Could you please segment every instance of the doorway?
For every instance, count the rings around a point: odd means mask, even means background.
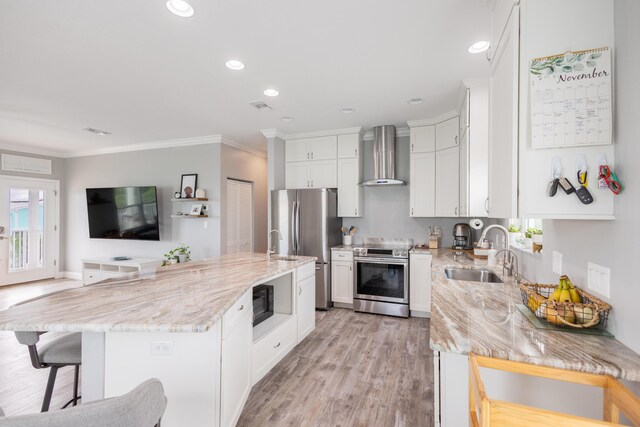
[[[253,183],[234,179],[227,179],[227,238],[226,253],[249,252],[253,252]]]
[[[0,286],[50,278],[55,277],[58,270],[59,236],[58,226],[59,214],[59,181],[53,180],[7,176],[0,176]]]

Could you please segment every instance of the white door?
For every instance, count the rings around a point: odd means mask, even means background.
[[[334,261],[332,264],[332,300],[335,302],[349,304],[353,304],[353,293],[354,281],[353,262],[348,262]]]
[[[298,338],[298,344],[307,336],[315,329],[315,308],[316,304],[315,295],[315,275],[313,275],[299,282],[298,281],[297,314]]]
[[[309,162],[309,175],[310,183],[312,188],[337,188],[337,160],[327,160],[323,161],[313,161]]]
[[[464,128],[464,132],[461,136],[459,148],[459,168],[460,186],[459,184],[460,192],[459,198],[460,208],[460,216],[465,217],[470,215],[470,208],[469,204],[470,196],[469,192],[470,174],[469,151],[470,153],[469,140],[469,132],[467,128]]]
[[[55,277],[58,268],[57,261],[59,248],[58,223],[58,181],[0,176],[0,286]]]
[[[447,149],[436,152],[436,197],[435,208],[437,217],[457,217],[459,214],[459,147],[455,146]]]
[[[414,127],[410,129],[411,153],[430,152],[435,151],[435,146],[436,144],[435,139],[436,135],[435,126],[422,126],[420,127]]]
[[[251,386],[251,361],[253,337],[252,318],[252,311],[247,311],[222,341],[221,368],[221,427],[228,427],[235,426],[250,392]]]
[[[253,252],[253,183],[249,182],[227,179],[227,249],[226,253],[249,252]]]
[[[425,254],[410,254],[410,276],[409,280],[410,298],[410,309],[412,310],[431,313],[431,294],[432,280],[431,276],[432,266],[432,256]]]
[[[489,102],[489,163],[488,216],[495,218],[517,218],[517,185],[518,107],[519,13],[519,7],[515,6],[512,13],[499,45],[496,50],[491,67]]]
[[[310,187],[309,172],[309,162],[291,162],[286,164],[285,179],[286,185],[286,189],[297,189],[308,188]]]
[[[435,188],[436,182],[435,153],[432,152],[428,153],[422,153],[410,154],[410,217],[431,217],[435,216]]]
[[[337,136],[327,136],[321,137],[311,138],[307,139],[308,143],[308,147],[310,154],[310,160],[328,160],[337,158]]]
[[[443,122],[439,123],[435,126],[435,138],[436,150],[440,150],[457,146],[459,137],[458,133],[459,129],[459,120],[458,116],[457,116]]]
[[[359,159],[355,158],[349,159],[338,159],[338,217],[357,217],[362,216],[362,189],[359,184],[360,178],[359,163]]]
[[[347,158],[355,158],[359,157],[360,153],[359,152],[360,138],[359,134],[350,134],[346,135],[338,135],[338,159]]]
[[[296,140],[286,141],[285,150],[285,162],[294,162],[310,160],[310,154],[307,139],[303,140]]]

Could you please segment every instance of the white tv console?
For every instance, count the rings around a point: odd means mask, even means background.
[[[89,285],[104,280],[112,278],[122,278],[131,277],[138,274],[153,273],[162,263],[162,259],[148,258],[139,258],[133,257],[128,260],[117,261],[110,258],[82,259],[83,268],[82,275],[83,285]]]

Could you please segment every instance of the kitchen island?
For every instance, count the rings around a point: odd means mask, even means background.
[[[484,356],[583,372],[608,375],[628,381],[640,382],[640,356],[615,338],[535,328],[515,306],[522,303],[519,287],[514,284],[513,277],[502,276],[502,268],[492,268],[505,283],[485,283],[447,279],[444,267],[453,266],[470,268],[487,267],[487,261],[447,249],[433,250],[431,323],[430,328],[430,345],[439,357],[436,367],[440,371],[442,426],[466,425],[468,421],[467,399],[468,393],[468,353]],[[488,371],[486,382],[490,392],[505,400],[529,403],[555,410],[573,411],[596,418],[601,411],[601,396],[597,390],[578,389],[574,386],[530,378],[516,378]],[[565,395],[562,399],[556,398],[555,393]]]
[[[163,426],[204,426],[233,425],[238,417],[251,386],[263,376],[313,329],[315,302],[315,257],[296,257],[289,261],[268,259],[265,254],[241,253],[222,256],[217,258],[159,268],[154,273],[123,280],[112,280],[55,293],[0,311],[0,330],[83,332],[82,374],[82,393],[84,402],[125,393],[147,378],[156,377],[163,382],[168,400]],[[254,285],[272,285],[274,300],[274,315],[254,328],[252,304]]]

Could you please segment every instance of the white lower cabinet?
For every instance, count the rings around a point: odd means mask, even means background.
[[[432,254],[425,254],[411,253],[409,263],[409,302],[412,315],[417,315],[421,314],[430,316],[431,308],[431,294],[432,280],[431,276],[432,268]]]
[[[353,256],[351,251],[333,251],[332,256],[331,281],[332,299],[333,303],[339,303],[353,305],[353,289],[354,285]]]
[[[297,300],[297,342],[300,342],[315,329],[315,276],[313,275],[301,280],[297,284],[298,289]]]
[[[297,321],[294,315],[287,320],[261,339],[254,343],[252,350],[252,382],[254,385],[259,381],[281,360],[287,355],[290,350],[294,348],[297,343]]]
[[[252,319],[253,311],[249,305],[241,316],[223,338],[222,343],[221,388],[221,427],[234,426],[239,418],[252,387],[251,374],[252,336]]]

